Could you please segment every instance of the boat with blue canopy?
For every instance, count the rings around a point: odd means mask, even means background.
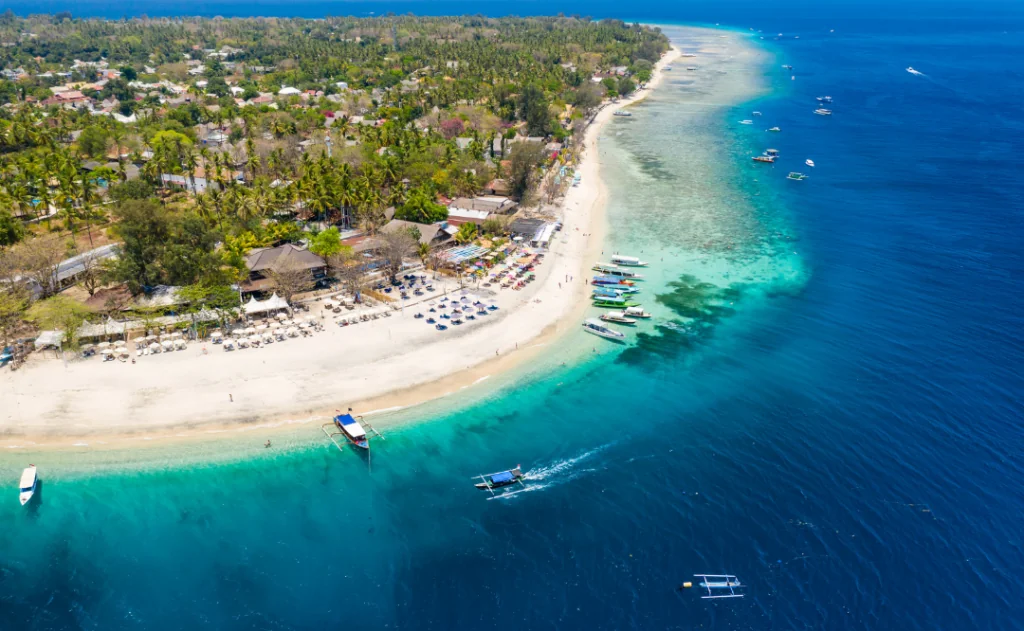
[[[369,435],[367,431],[383,439],[383,436],[363,420],[362,416],[353,416],[350,408],[349,413],[339,414],[332,418],[332,422],[323,424],[321,429],[341,451],[342,447],[334,437],[341,435],[352,445],[369,451]],[[329,427],[338,431],[328,431]]]
[[[517,484],[523,484],[524,475],[521,470],[521,465],[517,465],[514,469],[476,476],[482,481],[474,485],[477,489],[490,491],[493,495],[494,490]]]

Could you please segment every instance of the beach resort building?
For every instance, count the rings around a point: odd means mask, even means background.
[[[246,257],[246,264],[249,271],[249,276],[240,286],[242,294],[271,291],[276,286],[272,276],[274,270],[289,269],[302,269],[308,271],[313,281],[319,281],[327,277],[327,265],[323,259],[304,248],[291,244],[285,244],[279,247],[254,249]]]

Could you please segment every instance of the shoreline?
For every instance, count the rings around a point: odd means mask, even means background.
[[[508,376],[540,353],[541,349],[573,330],[588,308],[586,276],[602,249],[607,232],[607,189],[600,177],[599,134],[614,112],[645,99],[664,80],[664,68],[682,54],[674,45],[657,62],[650,83],[627,98],[603,105],[587,127],[577,172],[581,175],[580,187],[571,187],[561,202],[563,233],[538,270],[538,282],[515,297],[519,304],[491,322],[437,345],[429,343],[406,353],[369,358],[365,371],[389,375],[392,381],[368,396],[355,396],[342,405],[342,391],[332,398],[338,408],[349,407],[366,415],[403,410],[429,402],[489,380]],[[0,447],[10,451],[108,451],[191,442],[208,442],[261,430],[259,441],[312,422],[326,422],[331,416],[331,404],[325,405],[322,396],[303,405],[290,403],[265,413],[239,405],[229,412],[223,411],[223,399],[218,411],[198,410],[204,420],[194,421],[164,417],[148,426],[118,424],[103,416],[101,423],[35,423],[44,431],[5,429]],[[445,361],[427,379],[395,384],[395,370],[407,374],[413,368],[425,369],[434,357],[435,346],[448,346]],[[64,405],[56,407],[76,421],[87,420],[87,413],[96,414],[88,405],[77,415]],[[558,278],[564,274],[576,276],[572,290],[563,291]],[[191,398],[189,409],[203,404],[197,391],[176,393]],[[273,379],[273,375],[259,381],[254,394],[259,396]],[[343,375],[316,375],[327,384]],[[465,356],[450,352],[455,345],[465,347]],[[142,401],[157,412],[166,410],[150,401]],[[489,350],[497,340],[497,357],[489,357]],[[140,393],[121,393],[122,398],[138,397]],[[481,352],[482,337],[487,340],[487,353]],[[385,419],[381,427],[400,424]],[[89,394],[74,390],[80,400]],[[31,376],[33,369],[16,377]],[[6,390],[11,386],[0,386],[0,395]],[[390,326],[386,343],[391,341]],[[235,388],[237,381],[225,387]]]

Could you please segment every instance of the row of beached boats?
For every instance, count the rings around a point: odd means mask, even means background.
[[[603,338],[624,342],[626,334],[613,328],[610,324],[635,325],[639,320],[651,317],[635,299],[640,290],[637,282],[645,277],[634,268],[645,268],[649,263],[636,257],[614,254],[610,263],[601,262],[594,265],[592,269],[599,273],[591,279],[592,291],[590,296],[594,307],[616,309],[603,314],[598,318],[590,318],[581,323],[584,331]]]

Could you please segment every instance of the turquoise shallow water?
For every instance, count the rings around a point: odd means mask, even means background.
[[[28,511],[0,502],[0,629],[700,629],[1024,629],[1021,539],[1021,364],[1022,194],[1010,156],[1022,146],[1024,82],[1013,64],[1021,57],[1022,23],[963,21],[848,23],[843,34],[827,36],[827,25],[807,19],[799,40],[773,41],[753,59],[702,59],[692,77],[678,64],[665,88],[607,127],[600,142],[609,190],[610,250],[640,251],[653,262],[644,305],[659,315],[632,346],[560,367],[557,359],[403,414],[423,421],[394,428],[374,448],[372,463],[356,452],[339,454],[308,427],[309,440],[204,465],[205,455],[158,450],[132,466],[91,465],[60,455],[41,456],[45,482]],[[674,587],[700,571],[737,573],[750,587],[743,601],[708,603]],[[529,490],[496,501],[470,487],[470,475],[519,463],[529,472]],[[735,123],[756,109],[784,130],[779,136]],[[748,159],[771,143],[784,153],[778,168],[759,168]],[[812,116],[815,95],[836,96],[833,119]],[[805,183],[783,179],[808,156],[819,164]],[[3,454],[0,475],[13,480],[26,455]],[[572,356],[602,341],[577,335],[563,342]],[[918,80],[902,70],[911,64],[930,74]],[[796,81],[778,68],[792,62]]]

